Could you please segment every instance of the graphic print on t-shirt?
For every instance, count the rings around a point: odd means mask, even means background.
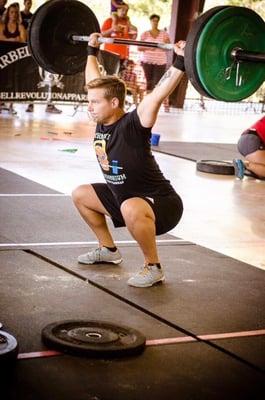
[[[108,156],[106,152],[106,140],[104,139],[97,139],[97,133],[94,142],[94,146],[98,161],[103,171],[109,172],[109,174],[106,174],[103,172],[104,177],[108,183],[115,184],[123,184],[126,179],[126,175],[122,173],[123,167],[120,166],[118,160],[113,160],[109,161]],[[102,134],[98,134],[101,135],[102,137]]]
[[[99,163],[104,171],[109,171],[109,163],[108,158],[106,152],[106,144],[105,140],[95,140],[94,142],[94,146],[97,158]]]

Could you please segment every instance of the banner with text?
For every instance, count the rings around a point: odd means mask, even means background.
[[[31,56],[27,45],[23,43],[8,42],[0,41],[0,101],[25,101],[45,101],[49,100],[61,102],[86,102],[86,97],[84,72],[69,76],[52,74],[39,67]],[[108,74],[113,74],[117,72],[119,65],[119,56],[103,51],[100,54],[100,62]]]

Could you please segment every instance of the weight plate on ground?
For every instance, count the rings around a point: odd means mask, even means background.
[[[228,6],[219,6],[212,8],[198,17],[194,22],[189,32],[186,40],[185,53],[185,69],[188,77],[190,81],[196,90],[203,96],[214,98],[205,89],[200,80],[197,72],[196,63],[196,55],[197,45],[201,32],[204,28],[206,24],[214,15]]]
[[[196,163],[196,167],[197,171],[215,174],[228,175],[234,175],[235,173],[233,163],[228,161],[210,160],[198,160]]]
[[[36,62],[44,69],[54,74],[71,75],[84,71],[87,58],[87,42],[71,42],[71,35],[89,35],[94,32],[100,32],[100,28],[97,19],[92,11],[84,4],[76,0],[50,0],[37,9],[31,20],[29,28],[29,48],[32,55]]]
[[[18,343],[15,337],[8,333],[0,330],[0,367],[4,367],[10,363],[11,363],[17,358],[18,350]]]
[[[226,79],[226,69],[232,66],[231,51],[235,48],[240,48],[247,51],[265,52],[265,24],[261,17],[252,10],[242,7],[229,7],[220,11],[211,18],[206,24],[201,32],[198,42],[196,54],[196,67],[200,81],[206,91],[213,97],[218,100],[225,101],[239,101],[248,97],[254,93],[261,85],[265,79],[265,72],[264,63],[244,62],[239,62],[239,75],[242,81],[240,85],[236,86],[236,66],[232,69],[230,79]]]
[[[42,339],[46,346],[65,352],[83,356],[100,357],[119,357],[139,354],[144,350],[146,338],[137,330],[124,326],[115,325],[107,322],[79,320],[70,320],[52,323],[45,327],[42,332]]]

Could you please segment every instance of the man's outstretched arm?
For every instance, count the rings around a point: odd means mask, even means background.
[[[88,43],[88,54],[85,72],[85,82],[86,84],[90,81],[97,78],[101,77],[101,75],[96,55],[99,49],[98,37],[102,35],[97,33],[93,33],[90,37],[90,41]]]
[[[147,127],[152,127],[156,120],[159,109],[161,105],[165,98],[169,96],[177,86],[181,80],[184,73],[182,70],[177,68],[178,67],[171,66],[166,72],[152,92],[145,96],[137,108],[137,112],[142,126]],[[180,40],[175,46],[175,53],[180,56],[184,56],[184,52],[185,42]]]

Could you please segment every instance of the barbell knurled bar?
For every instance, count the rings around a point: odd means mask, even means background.
[[[174,50],[174,44],[168,43],[150,42],[133,40],[131,39],[114,38],[104,37],[99,37],[97,41],[101,44],[122,44],[132,46],[146,47],[153,48],[159,48],[165,50]],[[238,61],[259,62],[265,63],[265,53],[255,52],[251,51],[247,51],[237,48],[231,49],[231,59],[234,59]],[[71,40],[75,42],[90,42],[90,36],[71,35]]]

